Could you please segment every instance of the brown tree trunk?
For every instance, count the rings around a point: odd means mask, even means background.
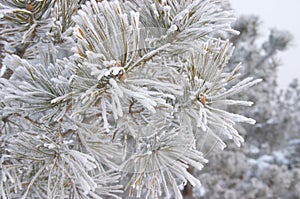
[[[192,199],[193,197],[193,188],[191,184],[189,183],[188,182],[186,186],[185,186],[183,191],[182,192],[183,198],[188,199]],[[194,172],[192,171],[194,170],[190,167],[186,170],[190,173]]]

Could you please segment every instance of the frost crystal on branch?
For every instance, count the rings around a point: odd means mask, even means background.
[[[229,27],[234,18],[232,12],[223,10],[220,1],[196,0],[182,1],[176,0],[126,1],[122,3],[118,1],[26,1],[1,1],[0,15],[3,19],[0,26],[6,28],[0,39],[7,49],[15,48],[15,51],[7,51],[3,63],[12,73],[0,79],[1,157],[1,197],[6,198],[16,197],[63,198],[120,198],[129,196],[147,198],[156,198],[165,196],[171,198],[182,198],[180,187],[189,184],[193,186],[201,186],[201,179],[197,179],[188,169],[201,170],[206,162],[202,149],[203,145],[214,147],[213,143],[207,140],[209,136],[223,149],[226,145],[223,137],[231,139],[238,145],[243,141],[235,127],[235,123],[242,122],[254,124],[254,120],[228,111],[227,106],[237,105],[252,106],[251,102],[234,99],[234,95],[252,86],[260,81],[247,78],[239,82],[234,81],[239,74],[240,64],[232,72],[226,68],[234,47],[227,41],[216,36],[238,33]],[[21,41],[23,54],[18,53],[18,46],[15,42],[21,36],[26,39]],[[40,51],[35,48],[40,45]],[[13,31],[20,30],[20,34]]]

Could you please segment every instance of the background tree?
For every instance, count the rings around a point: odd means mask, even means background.
[[[246,143],[241,149],[231,145],[222,153],[215,152],[208,155],[209,162],[207,167],[198,174],[200,179],[204,179],[202,188],[193,190],[195,198],[294,198],[298,198],[299,194],[299,127],[298,123],[299,119],[299,88],[298,81],[293,80],[288,88],[280,91],[278,90],[276,79],[280,62],[277,57],[277,51],[286,50],[291,42],[292,37],[288,32],[271,29],[268,40],[259,45],[258,41],[259,37],[259,18],[255,16],[241,16],[235,24],[234,28],[240,31],[240,35],[233,37],[232,40],[236,47],[230,65],[234,66],[237,63],[242,62],[245,67],[242,75],[252,74],[257,78],[262,78],[263,82],[247,92],[239,96],[243,99],[254,101],[254,105],[252,109],[235,109],[236,112],[242,113],[250,117],[255,117],[257,124],[254,126],[245,125],[238,127],[246,139]]]

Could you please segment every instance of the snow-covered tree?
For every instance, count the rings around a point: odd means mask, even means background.
[[[244,100],[250,100],[255,102],[253,108],[247,109],[234,108],[229,110],[255,118],[257,122],[256,126],[244,125],[236,127],[246,139],[246,143],[242,148],[237,148],[233,145],[229,145],[226,151],[222,152],[211,153],[206,156],[210,161],[206,167],[201,171],[193,174],[202,179],[203,187],[200,189],[192,189],[195,198],[243,198],[247,199],[256,198],[298,198],[300,193],[299,184],[299,174],[300,170],[299,166],[300,140],[299,134],[300,130],[299,125],[299,86],[298,81],[294,80],[287,89],[279,91],[276,80],[280,63],[277,52],[282,50],[286,50],[292,41],[292,37],[288,32],[272,29],[266,41],[259,43],[260,37],[259,31],[260,27],[259,17],[254,16],[242,16],[234,23],[234,28],[240,32],[239,36],[234,36],[231,41],[233,42],[236,48],[229,64],[229,68],[242,61],[245,67],[240,79],[250,74],[257,78],[261,78],[264,80],[259,85],[245,93],[237,95]]]
[[[214,0],[132,0],[124,1],[38,0],[0,0],[0,39],[4,49],[0,83],[0,125],[1,155],[0,192],[1,198],[120,198],[129,197],[156,198],[160,197],[173,198],[182,198],[181,189],[188,184],[200,188],[200,179],[190,170],[201,170],[207,161],[203,153],[213,149],[223,149],[230,138],[238,147],[244,140],[237,130],[236,124],[242,122],[254,124],[254,120],[231,111],[231,106],[251,106],[252,102],[242,100],[238,94],[259,82],[250,77],[239,78],[241,65],[237,64],[233,69],[227,67],[235,47],[227,40],[233,35],[239,33],[229,26],[236,19],[232,11],[224,8],[224,1]]]

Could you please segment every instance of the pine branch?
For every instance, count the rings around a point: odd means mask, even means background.
[[[111,197],[115,198],[130,197],[156,198],[161,197],[183,198],[180,188],[188,184],[198,188],[201,184],[191,170],[201,170],[207,161],[204,157],[203,146],[225,148],[227,139],[232,139],[238,146],[244,141],[236,128],[236,123],[243,122],[254,124],[254,120],[227,110],[227,106],[252,106],[251,102],[241,100],[232,96],[262,81],[248,78],[238,82],[235,81],[239,74],[240,65],[231,71],[226,68],[234,47],[226,40],[216,38],[221,34],[237,34],[229,25],[234,19],[232,12],[223,10],[219,1],[194,0],[182,1],[175,0],[109,1],[60,1],[12,1],[0,0],[0,16],[4,16],[4,22],[0,22],[6,29],[0,31],[5,39],[6,54],[3,63],[10,73],[6,78],[0,78],[0,106],[2,154],[1,165],[3,172],[0,182],[4,197],[49,197],[94,198]]]

